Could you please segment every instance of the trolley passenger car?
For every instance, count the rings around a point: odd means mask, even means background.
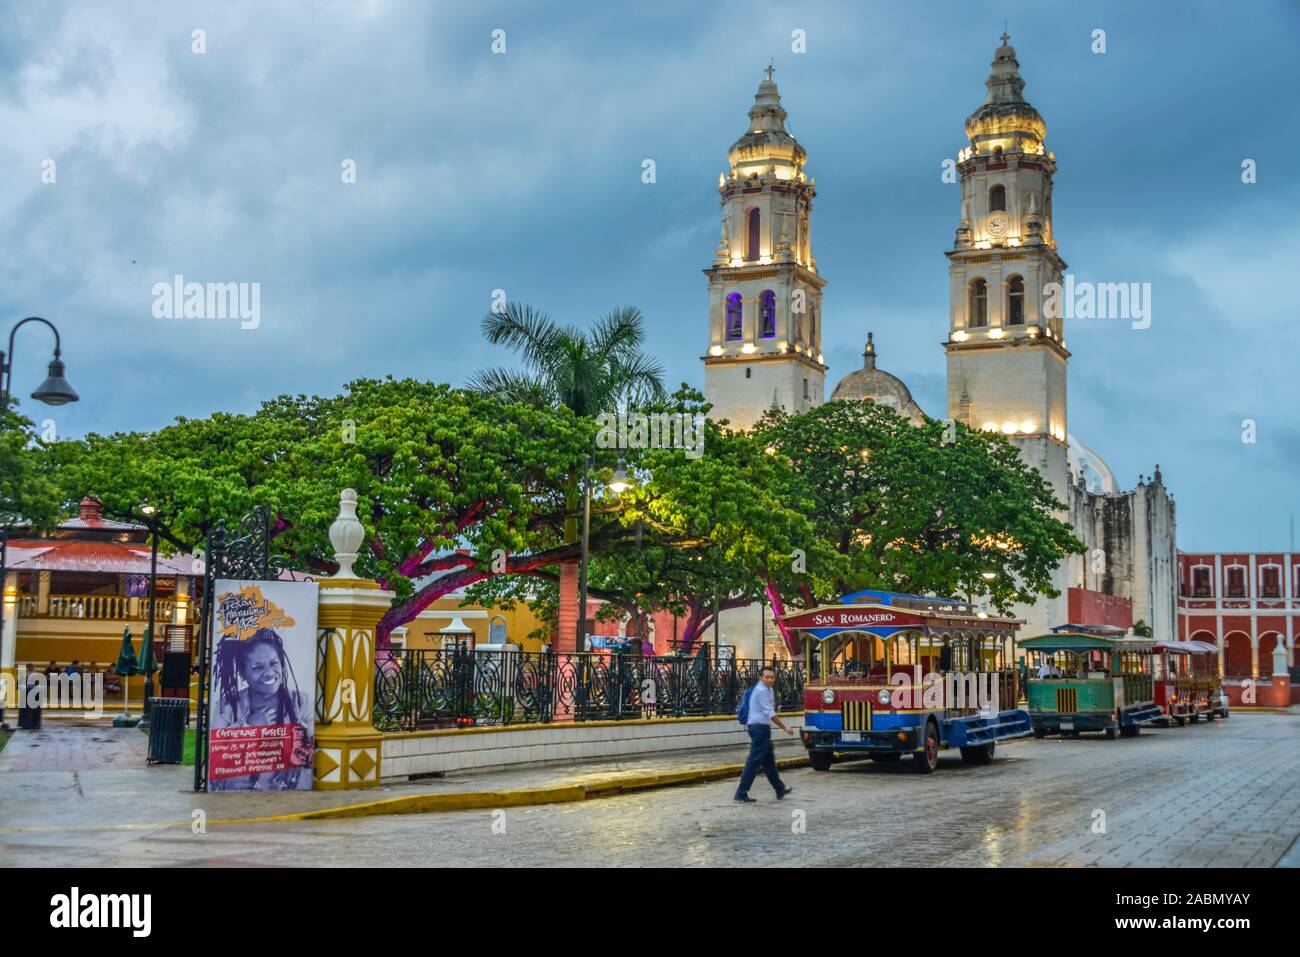
[[[1142,725],[1156,721],[1163,713],[1154,700],[1152,669],[1154,641],[1125,634],[1122,629],[1100,626],[1062,625],[1048,634],[1017,641],[1020,648],[1029,652],[1027,703],[1036,739],[1055,733],[1076,737],[1082,732],[1101,732],[1109,738],[1137,736]]]
[[[996,741],[1028,735],[1032,731],[1028,713],[1017,708],[1017,674],[1011,663],[1014,633],[1022,622],[986,615],[965,601],[866,590],[843,597],[838,605],[822,606],[782,617],[783,624],[798,631],[808,668],[804,692],[805,725],[800,733],[814,771],[828,771],[837,753],[866,755],[889,764],[910,753],[914,769],[925,774],[937,769],[940,749],[956,746],[967,763],[991,763]]]
[[[1228,716],[1227,699],[1222,693],[1219,675],[1216,646],[1200,641],[1159,642],[1155,645],[1154,684],[1155,703],[1160,707],[1164,715],[1160,723],[1166,726],[1172,723],[1182,726],[1189,722],[1197,723],[1203,715],[1208,719]]]

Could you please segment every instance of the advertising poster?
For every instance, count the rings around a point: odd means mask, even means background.
[[[314,743],[314,710],[318,585],[310,582],[243,581],[216,580],[214,590],[209,725],[209,791],[311,790]]]

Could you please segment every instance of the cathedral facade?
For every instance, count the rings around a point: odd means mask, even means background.
[[[1049,307],[1044,288],[1063,281],[1067,266],[1058,252],[1051,209],[1055,156],[1046,148],[1046,123],[1025,98],[1016,53],[1004,33],[986,82],[986,97],[965,122],[965,143],[955,159],[960,179],[960,215],[952,248],[947,251],[950,307],[943,344],[947,367],[947,419],[1003,434],[1050,485],[1086,552],[1061,562],[1052,579],[1059,596],[1016,608],[1028,636],[1065,623],[1128,626],[1143,621],[1158,640],[1176,638],[1176,509],[1157,468],[1128,492],[1120,489],[1103,459],[1069,433],[1067,387],[1069,358],[1064,319]],[[810,253],[813,181],[804,177],[805,152],[784,129],[785,114],[770,69],[756,97],[749,130],[729,151],[729,171],[721,175],[722,235],[709,276],[710,341],[705,363],[705,393],[715,416],[746,429],[771,407],[800,412],[822,402],[821,307],[825,284]],[[902,381],[877,367],[874,337],[869,334],[862,368],[843,377],[830,397],[882,403],[917,423],[924,414]],[[725,614],[722,629],[741,655],[770,654],[775,647],[773,627],[728,629]],[[749,609],[734,620],[760,621]]]

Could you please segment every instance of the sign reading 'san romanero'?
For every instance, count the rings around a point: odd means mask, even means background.
[[[837,608],[815,610],[785,618],[782,622],[789,628],[802,629],[872,627],[890,628],[922,625],[926,619],[919,615],[883,608]]]
[[[217,580],[214,586],[213,633],[216,638],[211,666],[212,684],[209,727],[209,791],[311,790],[314,743],[314,702],[318,587],[315,583]]]

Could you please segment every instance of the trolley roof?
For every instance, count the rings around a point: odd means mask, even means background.
[[[1155,649],[1160,652],[1169,652],[1195,654],[1208,654],[1217,653],[1218,649],[1214,644],[1200,641],[1191,640],[1185,641],[1160,642],[1155,645]]]
[[[1156,643],[1152,639],[1128,636],[1118,629],[1116,634],[1101,634],[1094,632],[1070,631],[1055,631],[1053,633],[1016,640],[1017,646],[1023,649],[1045,651],[1102,649],[1120,652],[1138,652],[1151,651]]]
[[[786,627],[801,630],[820,640],[848,632],[863,632],[885,637],[908,631],[935,633],[976,631],[994,633],[1013,633],[1024,621],[1011,618],[997,617],[980,611],[972,604],[955,599],[868,590],[843,596],[839,602],[787,614],[780,619]]]

